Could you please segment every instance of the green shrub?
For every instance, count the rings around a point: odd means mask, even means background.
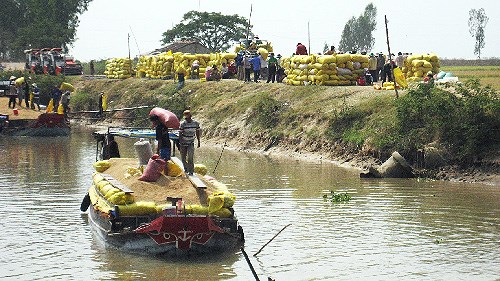
[[[268,93],[259,93],[254,99],[258,101],[251,107],[251,114],[247,120],[248,123],[251,123],[263,129],[272,129],[279,123],[280,119],[280,115],[284,109],[284,105],[280,102],[274,98]]]
[[[363,143],[364,139],[359,131],[363,128],[365,122],[365,118],[370,115],[370,112],[365,110],[360,107],[349,107],[344,103],[340,110],[334,110],[333,115],[329,121],[328,129],[326,133],[327,137],[334,140],[339,139],[343,139],[347,141],[351,141],[357,144]]]
[[[99,107],[98,102],[99,100],[96,95],[91,95],[88,91],[82,90],[84,91],[79,91],[72,94],[71,97],[71,106],[73,111],[99,110],[98,109]]]
[[[94,60],[94,75],[104,75],[104,73],[106,66],[106,60]],[[84,74],[90,75],[90,73],[89,62],[83,62],[82,65]]]
[[[445,144],[460,162],[473,161],[480,152],[488,150],[484,148],[498,145],[499,141],[500,117],[500,102],[498,94],[490,87],[481,87],[477,80],[471,80],[451,90],[435,87],[429,84],[422,84],[413,89],[396,101],[397,130],[401,138],[400,142],[406,147],[411,150],[419,149],[426,144],[435,141]]]

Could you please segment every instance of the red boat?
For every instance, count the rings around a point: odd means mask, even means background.
[[[5,126],[1,132],[4,134],[18,136],[31,136],[36,137],[40,136],[45,137],[64,136],[68,136],[70,133],[70,127],[66,121],[64,115],[55,113],[41,113],[36,120],[26,120],[22,119],[10,120],[9,119],[8,126]]]

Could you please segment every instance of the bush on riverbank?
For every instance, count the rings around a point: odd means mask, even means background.
[[[470,163],[476,160],[483,154],[496,146],[500,143],[499,133],[500,129],[500,100],[497,93],[489,87],[481,87],[477,80],[470,80],[464,84],[456,86],[453,90],[436,87],[428,84],[421,84],[396,101],[397,119],[398,143],[402,148],[414,151],[429,143],[436,141],[444,144],[455,157],[456,161]]]

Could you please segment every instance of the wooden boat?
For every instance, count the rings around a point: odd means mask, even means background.
[[[12,109],[8,107],[8,99],[0,98],[0,133],[3,135],[43,137],[64,136],[68,136],[70,133],[70,127],[68,122],[67,122],[62,114],[52,113],[47,113],[30,109],[30,108],[20,106],[17,108]]]
[[[190,176],[185,176],[179,159],[171,157],[180,170],[180,175],[176,176],[163,175],[155,182],[140,182],[138,173],[139,160],[134,158],[112,158],[107,161],[109,167],[101,173],[97,172],[93,174],[93,183],[83,201],[81,209],[85,211],[89,206],[89,221],[94,232],[108,246],[129,252],[150,255],[178,256],[183,255],[212,255],[239,248],[244,240],[244,235],[232,208],[235,198],[223,184],[210,177],[197,174]],[[146,137],[155,135],[144,131],[140,134],[132,134],[137,137]],[[119,132],[114,131],[114,135],[123,135],[123,131]]]

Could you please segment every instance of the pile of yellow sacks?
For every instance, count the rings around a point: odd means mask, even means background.
[[[281,66],[284,68],[287,75],[284,82],[290,85],[306,85],[311,84],[332,86],[345,85],[355,85],[359,76],[364,75],[364,68],[368,68],[368,56],[357,54],[318,55],[296,55],[289,58],[282,59]]]
[[[216,192],[208,197],[209,206],[193,205],[186,205],[185,210],[187,214],[208,215],[213,215],[226,218],[232,216],[232,213],[229,208],[233,206],[235,202],[236,198],[234,195],[228,192],[224,192],[220,191],[221,192]]]
[[[132,76],[132,60],[127,58],[114,58],[106,61],[106,69],[104,72],[107,78],[116,79],[124,79],[128,78]]]
[[[136,76],[141,78],[145,77],[155,79],[163,79],[172,78],[174,71],[173,67],[174,63],[174,56],[169,53],[162,53],[157,55],[151,56],[141,56],[138,61],[136,68]]]
[[[166,52],[157,55],[147,56],[141,56],[138,61],[136,69],[136,76],[142,78],[144,77],[154,79],[173,79],[176,72],[186,72],[186,78],[191,77],[191,68],[194,61],[198,61],[199,67],[198,78],[204,78],[207,67],[217,66],[220,71],[223,62],[228,65],[235,59],[237,54],[233,53],[222,53],[200,54],[194,54],[178,52],[174,53]]]
[[[108,202],[118,205],[130,204],[134,203],[134,198],[132,194],[126,193],[119,189],[114,186],[101,175],[99,173],[95,173],[93,177],[93,184],[101,194]]]
[[[404,63],[404,67],[402,67],[402,71],[405,75],[408,81],[418,81],[422,80],[422,78],[426,76],[429,71],[434,74],[438,73],[440,68],[440,64],[438,56],[434,54],[427,54],[423,55],[411,55],[406,58]]]
[[[257,50],[264,49],[268,52],[273,52],[273,48],[272,43],[268,42],[264,43],[266,44],[263,43],[252,46],[250,47],[257,49]],[[241,51],[245,51],[245,47],[241,44],[235,47],[235,53],[237,53]],[[260,51],[259,52],[260,54]]]
[[[120,216],[133,216],[146,215],[160,213],[167,207],[172,205],[169,203],[163,204],[159,204],[149,201],[143,201],[135,202],[135,198],[132,194],[123,192],[121,189],[117,188],[97,172],[93,174],[93,187],[89,189],[89,194],[91,198],[92,205],[96,206],[99,210],[105,213],[118,209]],[[209,215],[227,218],[232,216],[230,209],[235,203],[236,197],[228,191],[226,186],[212,178],[208,181],[218,190],[208,197],[208,206],[203,206],[195,204],[191,205],[184,205],[185,214]],[[103,165],[106,166],[107,161],[99,161],[99,166]]]

